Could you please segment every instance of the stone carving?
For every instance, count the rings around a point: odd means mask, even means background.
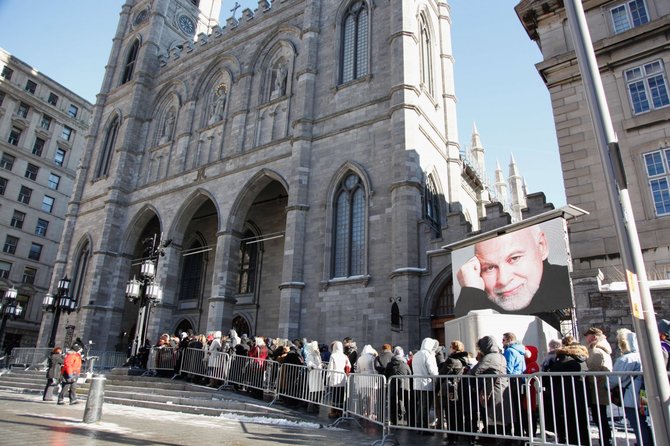
[[[286,93],[287,78],[288,72],[284,65],[280,65],[275,71],[275,75],[274,86],[270,98],[272,100],[284,96]]]
[[[223,119],[223,113],[224,113],[227,96],[227,93],[225,85],[221,84],[216,89],[213,95],[212,101],[210,105],[210,117],[208,123],[210,125]]]
[[[169,141],[171,141],[174,129],[175,121],[176,120],[174,110],[172,107],[168,112],[163,125],[161,136],[160,143],[163,144]]]

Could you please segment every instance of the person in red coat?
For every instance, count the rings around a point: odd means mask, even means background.
[[[67,390],[71,406],[72,405],[77,404],[76,387],[77,389],[77,380],[81,372],[82,358],[80,353],[82,348],[80,344],[75,343],[68,352],[65,357],[61,371],[61,376],[62,388],[58,398],[57,404],[61,405],[64,404],[64,397]]]
[[[534,380],[527,378],[526,392],[530,392],[530,406],[527,405],[527,400],[524,395],[522,402],[522,408],[525,412],[522,418],[524,435],[528,437],[529,433],[534,435],[537,429],[538,414],[537,395]],[[537,362],[538,356],[538,351],[537,347],[530,345],[526,345],[526,356],[525,360],[526,364],[526,368],[523,374],[533,374],[539,372],[540,368]],[[531,420],[530,433],[528,426],[528,413],[529,408],[531,413]]]

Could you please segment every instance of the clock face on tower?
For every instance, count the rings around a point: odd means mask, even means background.
[[[185,15],[180,15],[178,18],[178,25],[182,32],[183,32],[189,35],[193,35],[195,32],[195,24],[193,20],[189,17]]]

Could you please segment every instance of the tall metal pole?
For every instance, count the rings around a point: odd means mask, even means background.
[[[54,311],[54,316],[50,335],[48,343],[48,347],[53,348],[55,347],[55,340],[58,328],[59,321],[61,310],[59,303],[60,299],[60,293],[59,293],[56,307]]]
[[[627,286],[634,328],[638,338],[649,408],[657,445],[670,445],[670,386],[661,349],[657,325],[633,213],[621,155],[609,112],[596,59],[581,0],[566,0],[565,5],[589,108],[597,141],[605,178],[622,260],[626,272]]]

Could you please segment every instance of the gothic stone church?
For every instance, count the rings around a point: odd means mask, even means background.
[[[172,241],[158,260],[155,279],[162,289],[162,300],[150,311],[147,335],[154,342],[161,332],[229,330],[270,337],[305,337],[325,343],[348,336],[378,346],[384,342],[417,348],[422,337],[435,336],[442,322],[436,316],[450,316],[451,282],[450,258],[439,248],[478,228],[490,199],[480,172],[463,154],[458,143],[449,6],[445,0],[291,0],[259,1],[256,11],[244,10],[219,25],[220,0],[129,0],[123,5],[73,194],[52,281],[66,275],[72,279],[71,292],[77,300],[77,310],[59,321],[57,344],[65,337],[66,325],[84,340],[92,339],[98,349],[125,350],[137,325],[139,306],[125,298],[126,282],[138,276],[146,239],[157,235]],[[47,313],[40,332],[40,343],[45,345],[53,319]]]

